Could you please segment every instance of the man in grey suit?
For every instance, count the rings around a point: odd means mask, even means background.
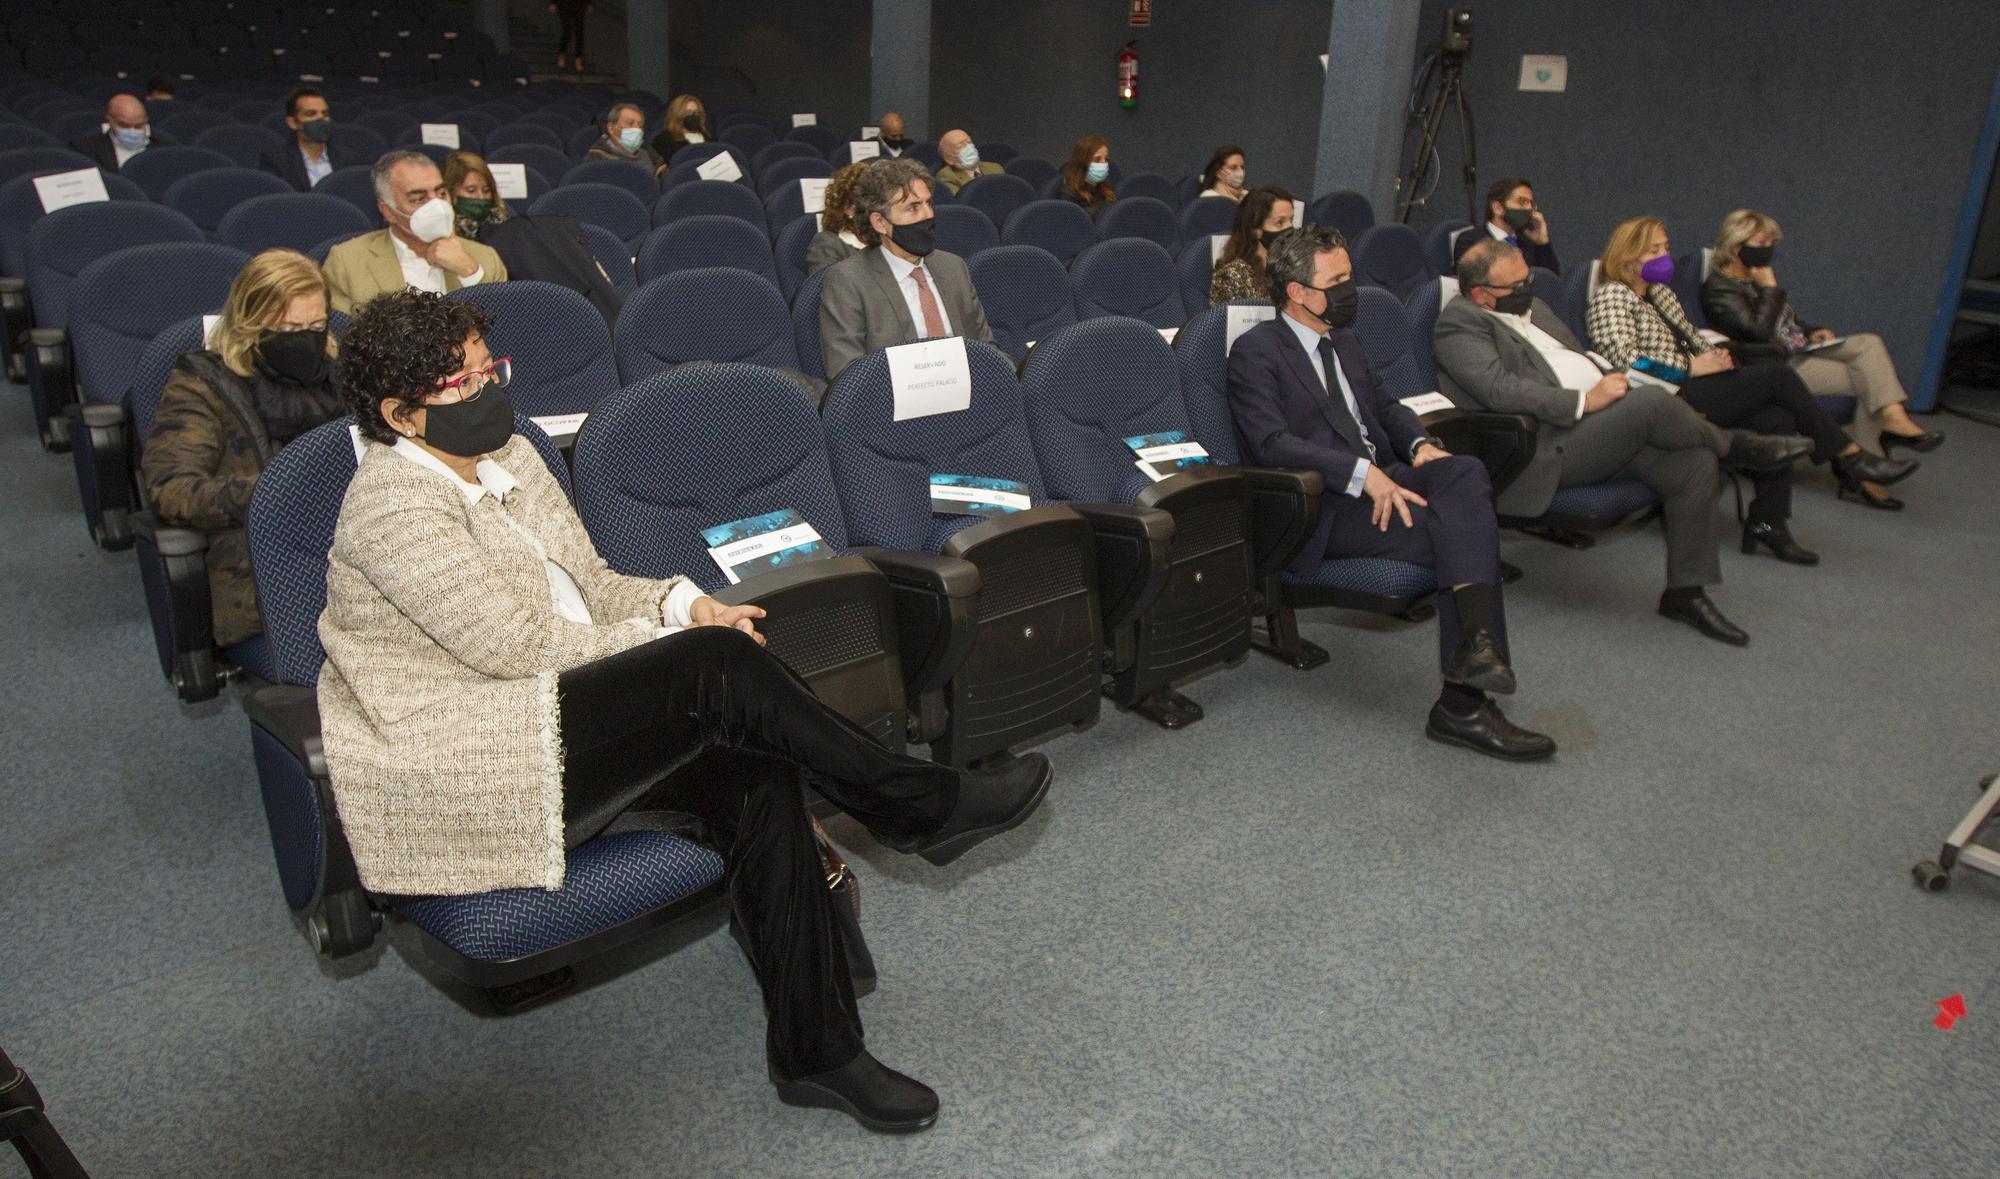
[[[935,248],[935,219],[929,199],[936,181],[919,161],[903,158],[880,162],[867,169],[856,184],[854,230],[867,248],[825,271],[819,311],[823,367],[829,382],[855,360],[873,350],[935,336],[955,335],[992,344],[993,335],[963,259]]]
[[[1773,469],[1795,462],[1810,447],[1806,440],[1784,436],[1734,435],[1713,425],[1664,387],[1630,384],[1623,372],[1609,371],[1588,355],[1556,314],[1533,295],[1531,272],[1518,247],[1490,238],[1468,248],[1456,267],[1462,297],[1451,301],[1438,315],[1433,349],[1443,392],[1463,408],[1529,415],[1539,422],[1534,454],[1523,472],[1496,496],[1496,509],[1502,516],[1533,517],[1542,514],[1559,488],[1636,478],[1662,496],[1667,547],[1667,584],[1658,611],[1722,642],[1745,646],[1749,636],[1722,615],[1704,590],[1720,581],[1718,518],[1714,502],[1720,487],[1719,463],[1743,469]]]

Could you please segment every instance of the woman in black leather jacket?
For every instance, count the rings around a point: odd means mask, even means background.
[[[1783,235],[1775,219],[1754,210],[1740,208],[1725,217],[1712,258],[1713,267],[1702,288],[1702,307],[1711,327],[1731,337],[1733,350],[1745,359],[1787,360],[1812,392],[1855,397],[1858,413],[1851,432],[1860,445],[1879,454],[1896,445],[1927,452],[1942,444],[1943,434],[1920,429],[1907,414],[1907,397],[1880,336],[1868,332],[1840,337],[1830,329],[1801,322],[1772,270],[1773,249]],[[1903,504],[1876,484],[1842,484],[1841,493],[1872,507],[1895,511]]]

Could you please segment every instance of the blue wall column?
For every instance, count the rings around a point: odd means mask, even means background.
[[[500,54],[510,53],[508,0],[474,0],[473,9],[476,30],[492,38]]]
[[[1332,8],[1313,196],[1336,190],[1353,190],[1368,196],[1380,221],[1394,220],[1395,180],[1406,120],[1405,105],[1415,57],[1419,5],[1403,0],[1334,0]]]
[[[664,99],[670,98],[668,5],[667,0],[624,0],[626,13],[627,52],[628,58],[627,76],[629,89],[648,91]]]
[[[931,0],[873,0],[871,18],[871,76],[869,122],[879,118],[885,111],[894,110],[903,116],[908,137],[915,139],[934,138],[940,131],[929,126],[931,67]]]

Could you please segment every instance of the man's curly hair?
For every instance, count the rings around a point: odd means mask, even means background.
[[[398,437],[383,419],[380,408],[385,399],[399,399],[409,406],[426,401],[464,362],[464,342],[473,335],[484,336],[491,326],[488,314],[475,304],[426,292],[407,289],[382,294],[361,305],[342,341],[337,363],[340,390],[364,437],[392,445]]]

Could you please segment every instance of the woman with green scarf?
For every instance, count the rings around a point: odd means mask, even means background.
[[[448,155],[443,166],[444,183],[452,198],[457,234],[493,248],[501,256],[511,280],[531,279],[551,282],[576,291],[586,297],[612,327],[624,297],[594,253],[580,225],[571,217],[554,214],[516,214],[499,194],[490,168],[479,155],[462,151]]]

